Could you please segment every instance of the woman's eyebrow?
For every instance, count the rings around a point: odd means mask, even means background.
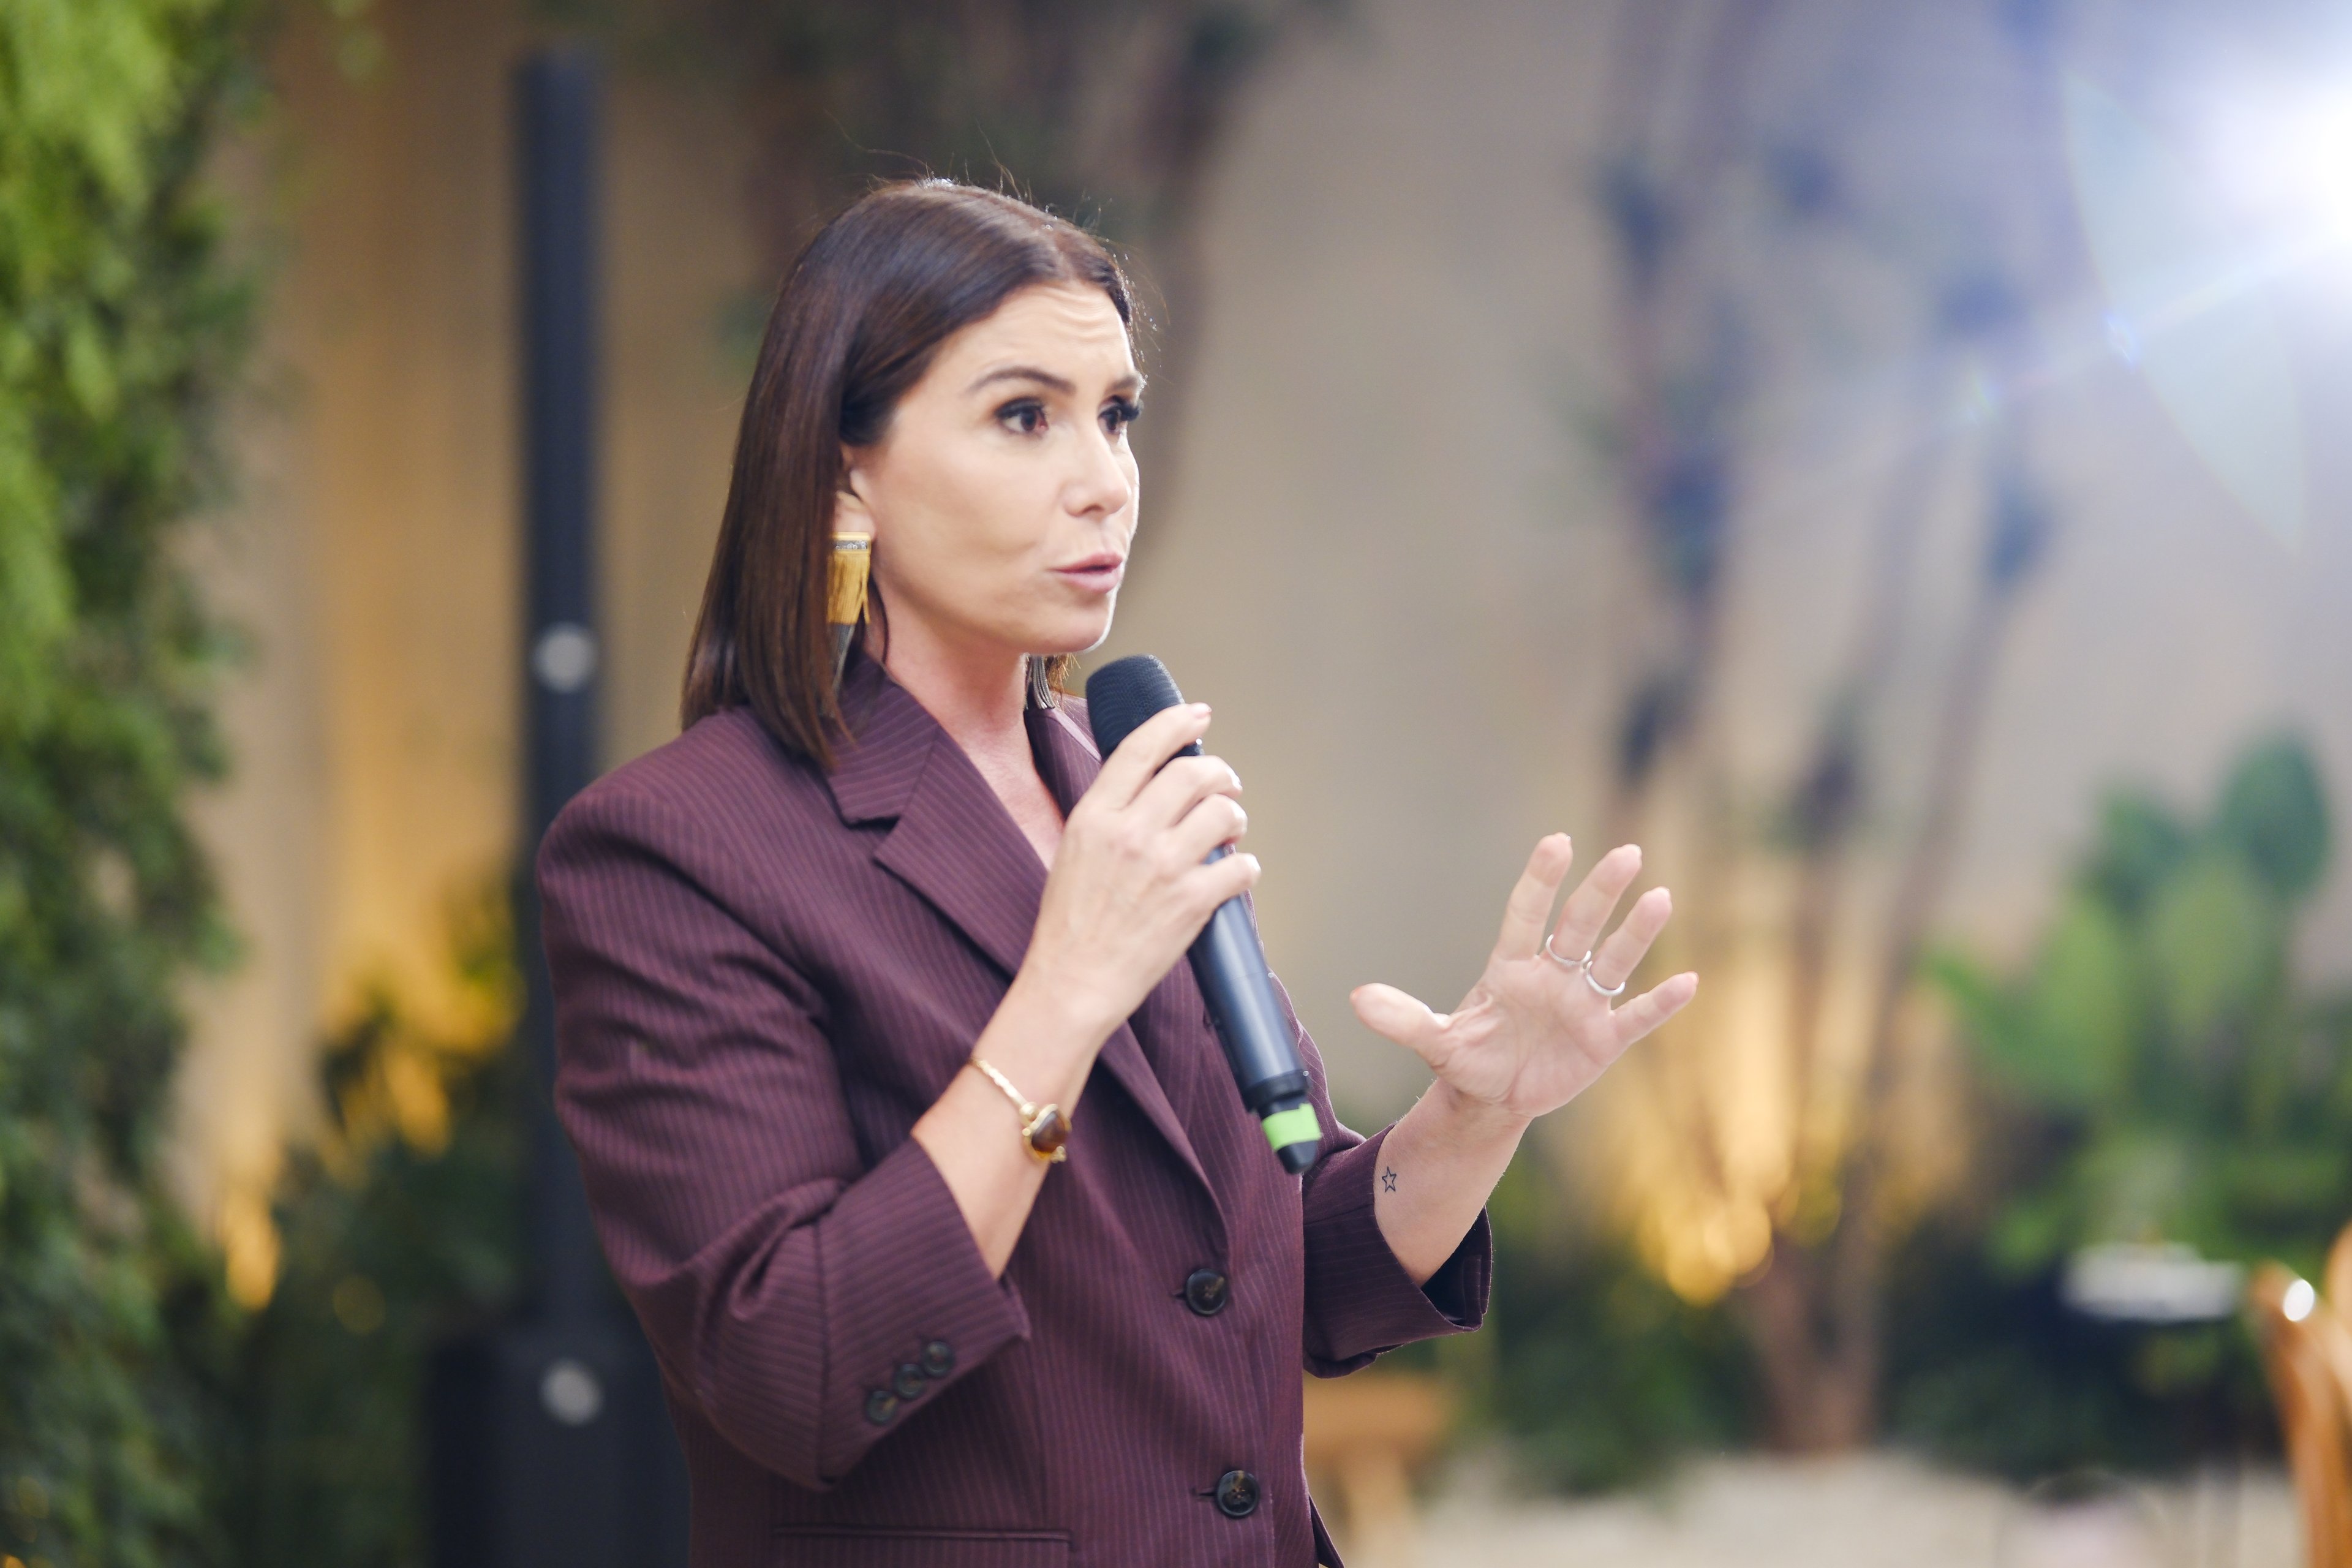
[[[1064,395],[1074,395],[1076,389],[1074,384],[1065,378],[1037,368],[1026,366],[1011,366],[990,371],[974,381],[967,391],[977,391],[993,383],[1010,380],[1034,382]]]
[[[968,392],[976,392],[994,383],[1004,381],[1032,382],[1064,396],[1074,396],[1077,389],[1074,384],[1066,378],[1035,367],[1016,365],[999,368],[986,373],[971,384]],[[1139,374],[1121,377],[1109,390],[1112,394],[1132,397],[1141,391],[1145,381]]]

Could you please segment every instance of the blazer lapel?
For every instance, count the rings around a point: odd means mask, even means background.
[[[844,675],[843,705],[856,738],[843,747],[830,781],[838,810],[849,824],[895,816],[897,824],[875,851],[877,861],[906,883],[958,928],[1011,979],[1025,957],[1047,876],[1034,850],[976,767],[915,699],[860,656]],[[1134,1101],[1215,1204],[1213,1192],[1182,1125],[1129,1025],[1122,1022],[1108,1038],[1097,1059]],[[1055,710],[1031,713],[1032,746],[1066,815],[1099,767],[1083,732]]]

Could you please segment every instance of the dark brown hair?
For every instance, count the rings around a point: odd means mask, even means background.
[[[993,313],[1012,293],[1034,284],[1066,280],[1101,287],[1131,329],[1134,306],[1119,265],[1092,235],[1012,196],[941,179],[879,187],[826,223],[791,266],[768,322],[741,418],[728,500],[688,658],[681,703],[682,726],[730,707],[748,706],[782,745],[830,767],[832,742],[842,731],[826,620],[832,518],[844,475],[843,451],[880,441],[895,410],[952,333]]]

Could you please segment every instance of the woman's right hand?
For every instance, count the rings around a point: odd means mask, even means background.
[[[1210,710],[1201,703],[1167,708],[1136,728],[1106,761],[1097,779],[1068,814],[1021,975],[1071,1011],[1096,1047],[1132,1013],[1184,953],[1217,907],[1255,885],[1260,870],[1256,858],[1238,852],[1204,864],[1214,848],[1237,841],[1247,828],[1237,774],[1215,756],[1177,757],[1175,753],[1203,736]]]

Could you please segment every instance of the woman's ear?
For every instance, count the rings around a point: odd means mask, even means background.
[[[839,484],[835,497],[831,531],[835,535],[845,532],[873,534],[878,531],[874,510],[866,500],[867,480],[859,464],[859,453],[845,447],[843,450]]]

